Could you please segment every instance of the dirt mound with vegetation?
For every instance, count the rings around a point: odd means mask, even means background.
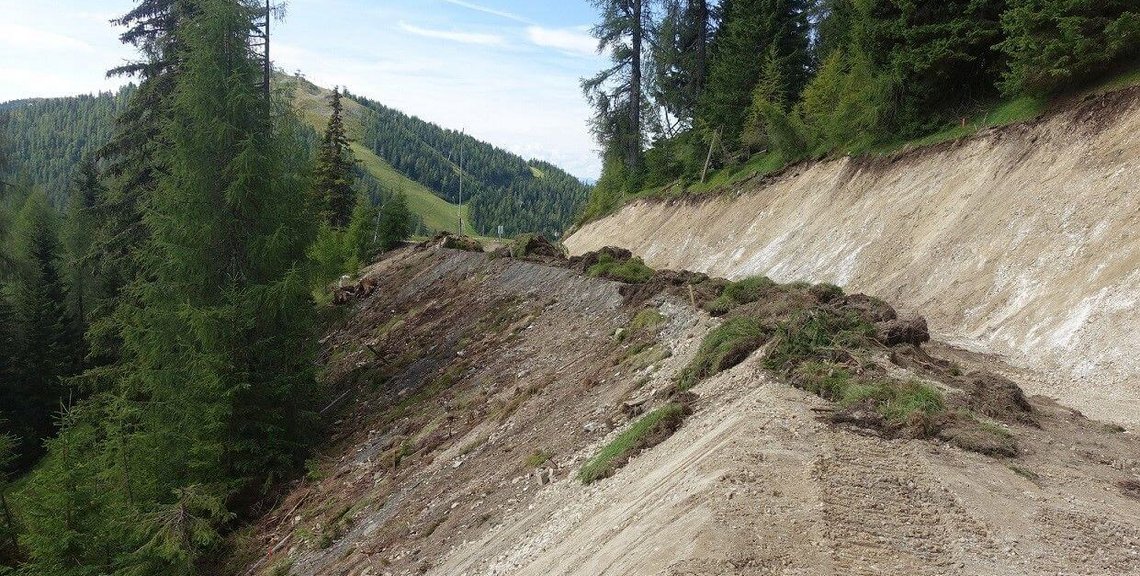
[[[1037,373],[1024,384],[1031,394],[1047,394],[1096,417],[1133,427],[1140,422],[1140,357],[1132,352],[1140,338],[1140,316],[1134,312],[1140,293],[1140,162],[1140,89],[1134,88],[1081,101],[1041,121],[986,131],[968,139],[880,159],[841,159],[794,166],[777,177],[744,181],[709,197],[633,202],[611,216],[585,225],[564,241],[573,256],[618,244],[654,268],[686,269],[736,279],[759,274],[780,282],[828,282],[889,300],[905,310],[919,310],[929,322],[930,336],[973,350],[1005,355],[1019,367],[1032,367]]]
[[[1140,570],[1140,523],[1131,482],[1140,481],[1136,436],[1089,420],[1048,400],[1020,394],[1020,372],[994,359],[933,343],[884,345],[878,326],[899,316],[888,303],[827,285],[781,284],[759,277],[733,282],[689,273],[651,270],[642,282],[610,280],[608,273],[635,258],[612,249],[585,262],[549,264],[427,245],[397,250],[351,285],[369,287],[356,299],[327,311],[333,327],[322,343],[322,372],[337,394],[327,411],[334,435],[310,465],[310,471],[260,523],[233,537],[234,563],[249,566],[248,574],[689,574],[739,573],[744,565],[763,573],[853,574],[978,574],[1134,573]]]

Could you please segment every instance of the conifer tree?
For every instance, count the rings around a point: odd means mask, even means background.
[[[356,193],[353,187],[353,170],[355,162],[349,143],[343,119],[343,106],[341,93],[337,87],[329,98],[331,113],[329,121],[318,151],[315,179],[314,201],[324,221],[334,228],[342,229],[349,225],[356,202]]]
[[[593,35],[599,40],[599,51],[608,51],[613,66],[582,82],[582,88],[595,113],[591,128],[601,144],[620,153],[627,174],[636,174],[641,168],[643,139],[643,111],[648,105],[643,85],[643,60],[649,12],[644,0],[591,0],[592,4],[602,12],[602,20],[593,30]]]
[[[698,117],[704,129],[710,132],[719,131],[724,142],[735,147],[739,141],[754,91],[764,66],[765,56],[773,49],[780,71],[781,85],[778,91],[790,98],[798,97],[809,76],[811,61],[809,45],[808,7],[806,0],[730,0],[724,4],[724,20],[712,45],[708,82]]]
[[[251,22],[259,8],[243,0],[202,0],[193,16],[176,28],[180,68],[160,124],[164,147],[155,161],[160,168],[144,219],[148,234],[138,257],[142,271],[131,283],[119,314],[122,338],[121,359],[99,371],[111,385],[70,412],[65,427],[30,483],[27,546],[33,574],[190,575],[215,546],[232,514],[258,499],[267,485],[298,467],[316,427],[316,386],[312,370],[312,306],[304,273],[304,249],[312,239],[305,211],[304,179],[294,172],[305,155],[294,146],[300,140],[287,133],[288,116],[266,116],[261,63],[249,49]]]
[[[4,407],[12,412],[6,415],[23,441],[20,452],[20,464],[27,465],[41,453],[40,443],[54,433],[53,417],[65,395],[63,378],[74,374],[79,367],[81,334],[77,330],[67,309],[67,293],[63,280],[58,218],[42,192],[36,192],[29,196],[18,218],[13,232],[20,268],[11,287],[15,326],[17,330],[12,381],[7,385],[10,403]]]
[[[1007,94],[1030,93],[1048,93],[1084,80],[1140,53],[1140,6],[1133,0],[1009,0],[1009,10],[1000,18],[1005,37],[998,47],[1009,57],[1009,67],[1002,81],[1002,89]]]
[[[377,232],[378,244],[380,248],[385,251],[391,250],[397,247],[409,237],[412,231],[412,216],[407,204],[406,195],[401,191],[391,197],[380,209]]]

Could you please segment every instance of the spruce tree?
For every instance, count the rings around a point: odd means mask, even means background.
[[[763,70],[766,55],[773,50],[777,61],[782,85],[778,91],[790,98],[797,98],[809,77],[811,63],[807,0],[732,0],[724,5],[724,21],[713,43],[708,81],[698,116],[701,126],[710,133],[718,130],[727,146],[738,147],[754,91]]]
[[[1006,94],[1028,93],[1045,94],[1078,83],[1140,54],[1140,6],[1133,0],[1009,0],[1009,9],[1000,20],[1006,37],[998,47],[1009,57],[1009,66],[1000,85]]]
[[[582,82],[582,88],[594,111],[592,130],[602,145],[621,154],[626,174],[635,176],[641,168],[643,145],[643,113],[648,104],[643,85],[643,65],[649,11],[645,0],[591,0],[592,4],[602,12],[602,21],[593,28],[593,35],[599,40],[599,50],[607,50],[613,66]]]
[[[402,192],[398,192],[382,205],[380,210],[377,231],[378,244],[381,249],[387,251],[396,248],[410,236],[412,231],[412,215],[407,204],[406,195]]]
[[[303,249],[312,240],[305,206],[304,178],[295,172],[304,156],[289,128],[289,115],[266,116],[261,62],[248,50],[252,20],[260,11],[243,0],[202,0],[193,16],[176,26],[179,71],[159,124],[164,145],[154,164],[160,167],[143,221],[148,233],[138,257],[141,271],[125,291],[125,303],[117,314],[122,337],[121,358],[96,372],[108,386],[70,412],[60,437],[50,443],[50,455],[30,482],[27,544],[31,573],[72,576],[112,573],[119,575],[194,575],[198,563],[215,550],[232,515],[260,498],[266,486],[297,468],[315,431],[317,394],[312,365],[312,303],[307,294]]]
[[[314,202],[324,221],[334,228],[342,229],[349,225],[356,202],[356,193],[353,187],[353,171],[355,160],[349,144],[343,117],[343,106],[341,93],[337,87],[329,98],[331,112],[329,121],[318,151],[315,181]]]
[[[20,452],[20,464],[29,465],[41,452],[41,442],[54,433],[54,417],[66,392],[63,378],[73,375],[79,367],[81,356],[81,334],[77,330],[68,311],[67,293],[63,278],[58,218],[43,193],[37,192],[29,196],[18,218],[13,232],[20,268],[11,287],[15,326],[17,330],[12,380],[8,387],[12,403],[6,406],[11,413],[6,415],[23,441]]]

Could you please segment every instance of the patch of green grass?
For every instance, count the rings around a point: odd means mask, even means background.
[[[739,317],[730,319],[712,330],[707,334],[693,359],[680,374],[677,383],[678,389],[682,391],[689,390],[704,379],[737,365],[765,343],[768,336],[761,323],[756,319],[748,317]]]
[[[524,462],[525,468],[538,468],[553,458],[553,453],[542,450],[536,450],[529,456],[528,456]]]
[[[751,276],[738,281],[727,284],[719,296],[714,300],[706,305],[706,310],[715,316],[723,315],[737,306],[754,302],[760,299],[767,290],[777,287],[776,283],[764,276]]]
[[[878,405],[879,412],[889,421],[896,424],[904,423],[916,414],[927,417],[943,412],[945,408],[944,398],[940,392],[931,386],[917,381],[904,382],[888,381],[883,382],[884,393],[887,397],[886,401],[881,401]]]
[[[830,357],[837,349],[858,348],[868,339],[875,335],[875,328],[855,314],[844,314],[819,308],[794,312],[788,321],[779,323],[776,332],[776,340],[764,360],[766,367],[777,372],[793,367],[806,360]]]
[[[583,483],[588,484],[611,476],[631,458],[639,452],[662,442],[679,427],[684,417],[684,407],[676,403],[670,403],[644,416],[604,448],[580,470],[578,477]]]
[[[638,312],[631,321],[628,332],[633,333],[650,330],[657,327],[665,321],[666,317],[655,308],[647,308]]]
[[[286,557],[274,562],[268,570],[268,576],[290,576],[294,563],[293,559]]]
[[[1016,474],[1032,482],[1037,483],[1040,479],[1040,475],[1029,469],[1015,464],[1011,464],[1007,467]]]
[[[317,458],[311,458],[305,461],[306,477],[310,482],[320,482],[326,477],[321,467],[321,461]]]
[[[626,261],[620,262],[608,254],[604,253],[599,256],[599,261],[587,270],[587,274],[592,277],[602,277],[631,284],[640,284],[650,281],[655,271],[650,268],[638,257],[633,257]]]

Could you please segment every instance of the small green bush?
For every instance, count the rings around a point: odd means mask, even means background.
[[[739,364],[766,341],[768,335],[759,321],[748,317],[738,317],[730,319],[707,334],[694,358],[682,372],[677,383],[681,392],[690,389],[702,380]]]
[[[611,476],[632,457],[643,450],[653,447],[668,438],[682,423],[685,413],[684,407],[677,403],[670,403],[644,416],[604,448],[580,470],[578,477],[583,483],[588,484]]]
[[[654,270],[645,265],[640,258],[634,257],[624,262],[620,262],[608,254],[604,253],[599,256],[599,261],[587,270],[587,274],[592,277],[602,277],[631,284],[641,284],[649,281],[654,274]]]
[[[853,313],[843,314],[819,308],[797,312],[787,321],[779,324],[776,330],[776,341],[765,359],[765,364],[769,369],[779,371],[794,367],[804,361],[812,359],[825,359],[835,347],[850,348],[859,347],[863,341],[875,335],[875,327]]]

